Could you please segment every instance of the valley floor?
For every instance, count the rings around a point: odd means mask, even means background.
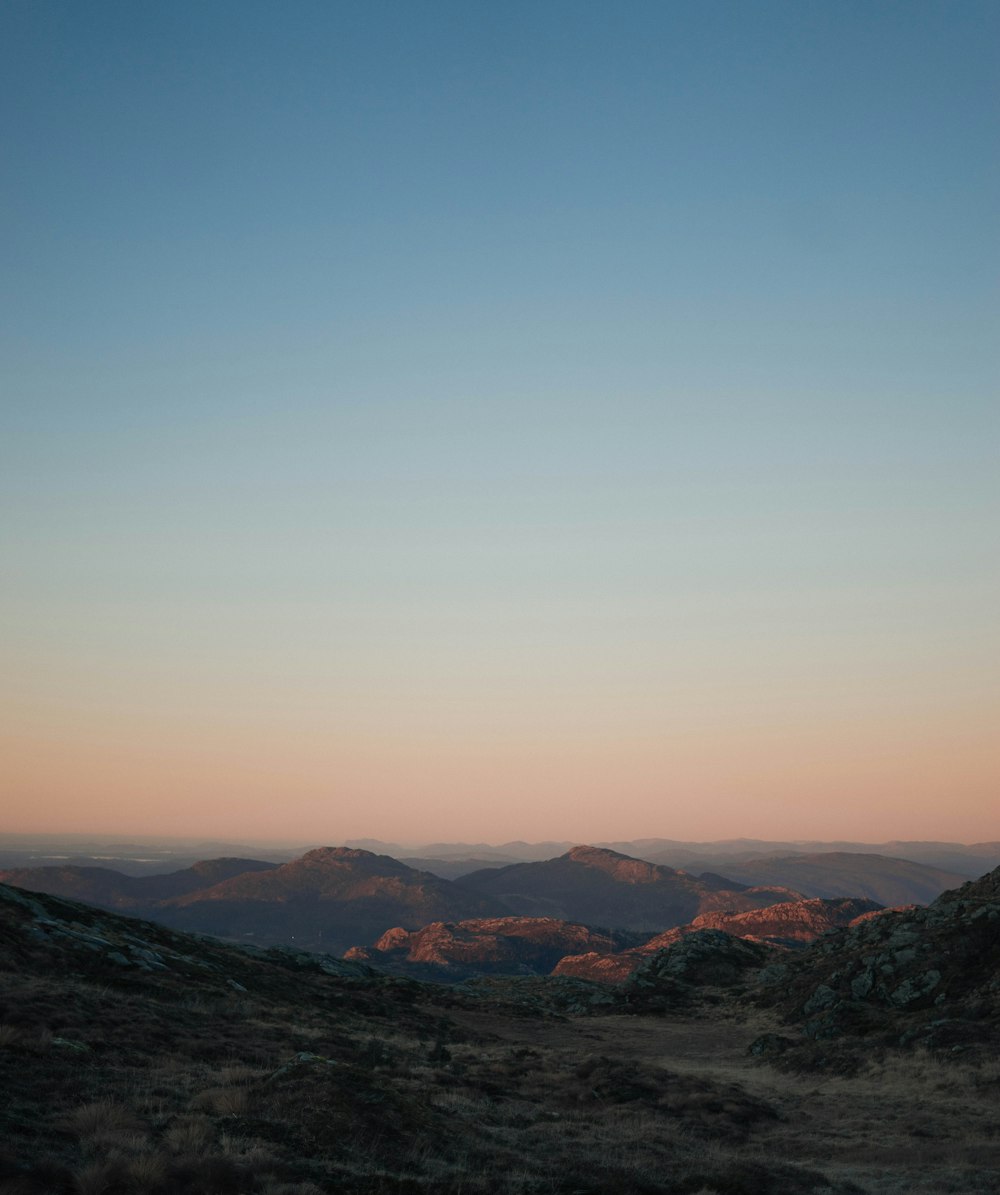
[[[719,1087],[734,1085],[775,1110],[777,1117],[756,1122],[746,1141],[735,1143],[721,1133],[716,1141],[700,1142],[696,1149],[711,1156],[724,1174],[728,1162],[757,1163],[765,1169],[777,1159],[825,1174],[836,1187],[872,1195],[993,1194],[1000,1189],[1000,1061],[964,1065],[958,1060],[942,1060],[923,1052],[901,1054],[874,1061],[858,1076],[785,1073],[750,1056],[747,1045],[759,1034],[789,1032],[768,1011],[740,1009],[664,1018],[613,1016],[565,1021],[484,1018],[452,1011],[451,1017],[477,1037],[482,1031],[499,1035],[511,1049],[538,1050],[540,1065],[560,1074],[582,1058],[603,1056],[637,1067],[653,1066],[678,1076],[710,1080]],[[752,1189],[752,1178],[743,1178],[735,1190]],[[762,1175],[761,1193],[771,1191]]]

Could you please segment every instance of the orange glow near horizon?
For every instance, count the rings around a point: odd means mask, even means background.
[[[997,5],[725,5],[645,3],[631,6],[304,3],[290,21],[277,3],[111,6],[14,4],[0,44],[6,104],[0,432],[0,830],[324,841],[721,839],[1000,840],[1000,560],[995,549],[1000,512],[995,151]]]
[[[613,724],[602,739],[599,714],[527,728],[518,717],[503,725],[482,725],[467,717],[425,717],[415,726],[382,734],[373,724],[284,726],[279,720],[206,719],[165,729],[162,721],[120,711],[113,721],[75,715],[43,732],[6,727],[3,829],[13,832],[94,832],[312,842],[368,837],[397,841],[614,840],[647,836],[707,841],[734,837],[870,841],[897,839],[992,840],[998,836],[995,815],[996,756],[988,716],[964,717],[938,709],[918,717],[800,720],[788,725],[725,726],[717,719],[677,720],[671,726]]]

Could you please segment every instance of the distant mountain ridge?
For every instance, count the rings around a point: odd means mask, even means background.
[[[133,910],[198,891],[243,874],[273,870],[278,864],[251,859],[219,858],[197,862],[190,867],[172,873],[138,876],[132,876],[108,868],[72,866],[22,868],[0,871],[1,882],[31,890],[83,901],[111,909]]]
[[[280,865],[238,860],[212,860],[169,877],[127,877],[101,869],[43,868],[0,873],[1,882],[131,912],[179,929],[269,945],[289,942],[338,954],[361,939],[372,939],[397,924],[414,930],[432,921],[502,914],[508,911],[490,898],[462,890],[430,873],[416,871],[392,858],[356,849],[325,847],[309,851],[302,858]],[[91,872],[103,872],[96,881]]]
[[[337,953],[374,942],[391,929],[413,933],[429,926],[511,916],[653,935],[694,923],[726,929],[725,919],[757,909],[802,901],[807,896],[866,898],[893,905],[923,903],[960,878],[902,860],[841,852],[755,859],[749,862],[717,859],[735,875],[706,870],[698,875],[601,847],[577,845],[555,858],[479,869],[454,881],[394,858],[353,847],[319,847],[285,863],[239,858],[208,859],[172,873],[135,876],[104,868],[64,866],[11,869],[0,873],[0,881],[156,920],[175,928],[266,945],[285,943]],[[590,948],[567,942],[563,954],[590,953]],[[733,932],[752,937],[751,931],[738,925]]]
[[[836,853],[874,855],[907,860],[971,879],[1000,864],[1000,840],[966,844],[946,841],[894,840],[878,843],[847,841],[729,839],[706,841],[692,841],[663,838],[641,838],[632,840],[596,841],[591,845],[667,866],[689,870],[726,870],[717,864],[720,858],[744,861],[771,856],[794,856]],[[496,860],[499,865],[515,862],[542,861],[565,853],[580,843],[570,841],[537,843],[514,841],[499,844],[479,843],[436,843],[406,846],[368,839],[347,841],[349,846],[360,846],[399,858],[413,858],[456,865],[468,860]]]
[[[377,939],[389,929],[415,931],[434,923],[498,917],[532,917],[651,933],[689,922],[694,916],[711,910],[751,908],[800,897],[788,888],[755,888],[712,876],[700,878],[601,848],[578,846],[556,859],[485,870],[455,883],[383,855],[346,847],[322,847],[281,865],[251,860],[214,860],[166,876],[128,877],[106,869],[42,868],[0,873],[1,881],[115,909],[124,909],[175,928],[268,945],[282,942],[336,953]],[[562,954],[577,949],[569,942]]]
[[[558,858],[479,871],[462,877],[456,884],[500,901],[513,913],[634,930],[654,932],[688,922],[700,913],[719,908],[747,909],[801,897],[787,888],[756,888],[715,877],[697,877],[603,848],[577,846]]]
[[[777,855],[749,855],[745,853],[700,855],[683,850],[683,861],[677,861],[675,853],[666,852],[667,858],[654,859],[641,855],[632,856],[706,878],[751,886],[788,887],[806,896],[830,898],[860,896],[887,906],[929,902],[942,892],[964,881],[966,874],[932,867],[924,863],[867,852],[828,851]],[[481,870],[508,865],[481,857],[477,859],[409,857],[404,862],[449,879],[459,879]]]
[[[1000,840],[968,844],[940,841],[895,840],[879,843],[841,841],[732,839],[701,842],[648,837],[630,840],[596,841],[593,845],[652,862],[693,872],[708,870],[727,874],[721,860],[743,862],[754,859],[838,853],[852,855],[881,855],[923,865],[971,879],[1000,864]],[[67,865],[107,867],[133,875],[163,874],[211,857],[238,857],[286,863],[323,844],[314,842],[255,845],[161,837],[131,843],[121,836],[0,834],[0,869]],[[484,867],[554,858],[580,844],[572,841],[483,843],[443,842],[405,845],[374,839],[349,839],[339,845],[386,855],[447,878]]]
[[[767,856],[744,861],[731,861],[719,856],[694,862],[690,866],[694,868],[706,863],[713,872],[720,871],[728,878],[753,885],[787,885],[811,897],[836,898],[858,897],[873,900],[884,906],[929,903],[944,891],[964,881],[964,876],[907,860],[868,853],[823,852],[785,856]]]

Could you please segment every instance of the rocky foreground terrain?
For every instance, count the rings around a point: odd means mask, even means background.
[[[1000,1189],[1000,876],[999,872],[943,896],[926,908],[875,914],[794,953],[712,928],[694,929],[652,953],[620,984],[602,984],[570,976],[481,977],[446,986],[385,975],[364,963],[286,948],[239,947],[48,896],[0,886],[0,1191],[8,1195],[221,1192],[314,1195],[321,1192],[665,1192],[680,1195],[931,1195],[986,1195]]]

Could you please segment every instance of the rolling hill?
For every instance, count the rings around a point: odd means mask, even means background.
[[[854,897],[873,900],[884,906],[929,903],[942,892],[964,881],[964,876],[906,860],[874,854],[847,852],[824,852],[756,858],[737,863],[721,857],[691,861],[691,869],[705,868],[742,883],[757,885],[787,885],[808,896],[832,899]]]
[[[264,944],[292,943],[338,953],[361,941],[374,939],[395,925],[415,930],[431,921],[503,914],[505,907],[489,898],[456,887],[429,873],[416,871],[391,858],[360,850],[326,847],[308,852],[299,859],[280,865],[244,860],[211,860],[165,876],[128,877],[109,870],[71,867],[26,869],[3,873],[3,882],[129,912],[181,929]]]
[[[457,885],[502,902],[509,911],[522,916],[549,917],[592,925],[655,932],[688,922],[704,911],[722,909],[748,909],[800,898],[786,887],[754,887],[712,876],[698,877],[601,848],[578,846],[558,858],[472,872],[456,881]]]
[[[0,882],[31,890],[83,901],[111,909],[126,910],[148,909],[158,903],[207,888],[238,875],[267,871],[276,868],[277,864],[250,859],[234,858],[220,858],[197,862],[188,868],[164,874],[131,876],[112,869],[69,865],[9,869],[0,872]]]

